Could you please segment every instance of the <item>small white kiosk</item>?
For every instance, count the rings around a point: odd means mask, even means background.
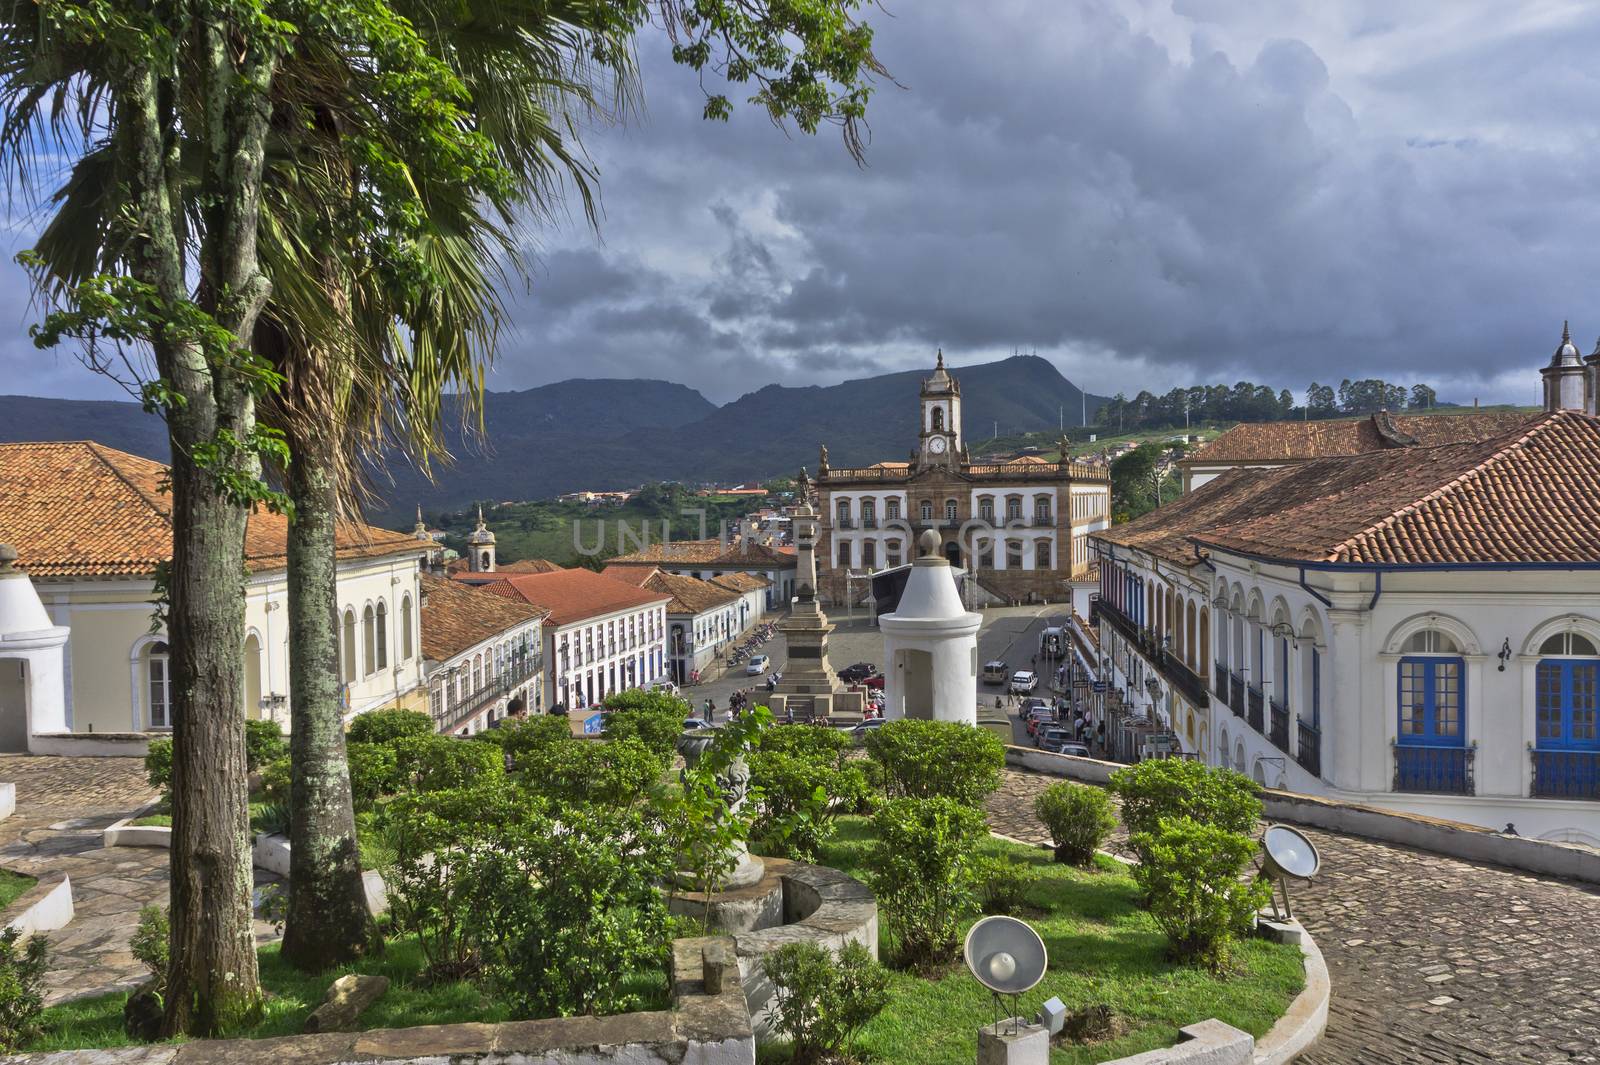
[[[951,563],[939,553],[940,535],[929,529],[918,540],[919,550],[895,611],[878,616],[878,624],[884,638],[885,684],[885,719],[920,718],[976,725],[978,657],[977,638],[982,616],[964,608]]]
[[[69,628],[53,624],[27,575],[15,568],[17,553],[10,545],[0,543],[0,752],[27,752],[33,734],[69,732],[65,715],[64,672],[64,648],[69,636]]]

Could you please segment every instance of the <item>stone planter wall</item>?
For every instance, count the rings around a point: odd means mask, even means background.
[[[73,757],[133,757],[142,758],[147,754],[151,733],[93,733],[63,732],[59,733],[36,733],[29,737],[29,753],[37,755],[53,755]]]
[[[18,929],[25,938],[35,933],[54,931],[67,926],[75,916],[70,879],[64,874],[46,874],[36,885],[20,896],[0,914],[0,925]]]

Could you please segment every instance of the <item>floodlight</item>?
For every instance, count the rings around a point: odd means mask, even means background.
[[[1320,869],[1320,856],[1312,842],[1301,832],[1288,826],[1275,824],[1268,827],[1259,843],[1263,853],[1263,873],[1277,880],[1283,891],[1284,905],[1282,916],[1292,918],[1287,879],[1292,878],[1310,881]],[[1275,893],[1273,899],[1273,910],[1275,917],[1279,915]]]
[[[1011,1016],[1016,1017],[1016,997],[1037,985],[1047,969],[1047,950],[1038,932],[1025,922],[1008,916],[989,916],[981,919],[969,930],[963,948],[964,959],[973,976],[993,994],[997,1008],[1002,995],[1009,995],[1012,999]]]
[[[1036,1024],[1045,1028],[1051,1036],[1058,1034],[1063,1029],[1067,1012],[1064,1004],[1059,997],[1051,997],[1042,1006],[1036,1019]]]

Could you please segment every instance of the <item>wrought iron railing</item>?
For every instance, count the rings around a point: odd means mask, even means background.
[[[1213,688],[1216,698],[1226,703],[1229,701],[1229,672],[1223,662],[1219,660],[1214,663]]]
[[[1275,701],[1269,700],[1270,727],[1268,733],[1269,740],[1273,745],[1286,754],[1290,753],[1289,740],[1289,713],[1286,707],[1282,706]]]
[[[449,732],[462,722],[467,721],[493,702],[503,697],[536,675],[542,667],[542,653],[516,660],[507,672],[488,682],[483,687],[461,698],[452,706],[447,709],[443,718],[437,722],[439,732]]]
[[[1054,524],[1054,520],[1051,514],[1047,513],[1036,513],[1033,518],[1033,526],[1049,526]]]
[[[837,517],[834,524],[836,528],[845,529],[850,529],[854,527],[853,519],[846,517]]]
[[[1143,658],[1195,708],[1209,708],[1210,698],[1204,681],[1179,659],[1160,645],[1152,633],[1140,628],[1119,608],[1110,602],[1102,599],[1091,604],[1091,611],[1114,628],[1138,650]]]
[[[1532,797],[1572,799],[1600,799],[1600,751],[1556,750],[1535,750],[1531,752],[1533,764],[1533,778],[1531,792]]]
[[[1245,692],[1246,686],[1242,676],[1237,672],[1231,670],[1229,674],[1230,688],[1229,705],[1235,715],[1242,718],[1246,715],[1246,706],[1247,702]]]
[[[1474,795],[1473,765],[1475,749],[1461,746],[1433,746],[1397,743],[1394,747],[1395,757],[1394,790],[1398,792],[1419,792]]]
[[[1264,696],[1261,690],[1253,686],[1247,686],[1248,722],[1251,727],[1259,733],[1265,733],[1264,709]]]
[[[1298,720],[1298,740],[1295,755],[1296,761],[1306,770],[1316,776],[1321,777],[1320,756],[1320,731],[1318,727],[1303,720]]]

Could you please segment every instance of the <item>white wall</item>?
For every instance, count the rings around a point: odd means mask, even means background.
[[[570,709],[589,704],[591,689],[596,702],[602,690],[608,693],[628,687],[626,665],[634,665],[633,686],[644,686],[668,676],[667,657],[669,628],[665,601],[651,605],[627,608],[559,626],[544,624],[545,660],[545,698],[550,705],[563,701]],[[614,645],[600,642],[611,626],[621,626],[620,632],[627,632],[630,620],[635,624],[632,647],[620,636]],[[563,657],[561,650],[565,645],[568,653]]]

